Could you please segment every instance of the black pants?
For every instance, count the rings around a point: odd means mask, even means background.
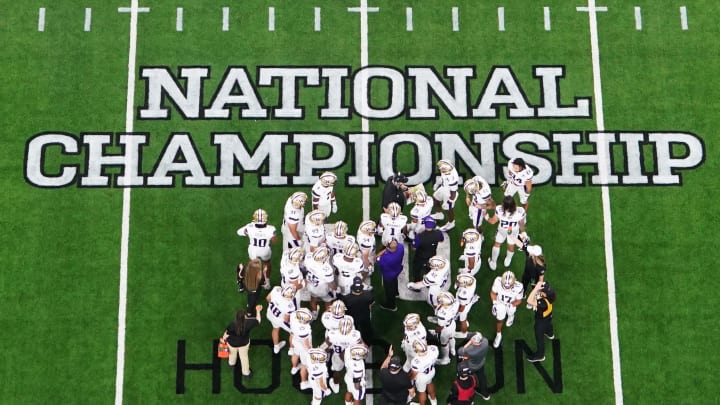
[[[252,291],[246,290],[247,298],[247,306],[246,311],[249,316],[255,316],[255,308],[263,290],[261,286],[259,286],[256,291]]]
[[[535,331],[535,335],[537,348],[534,357],[543,357],[545,354],[545,339],[544,335],[553,336],[554,332],[552,322],[552,317],[541,319],[536,318],[534,327]]]
[[[399,293],[398,286],[398,278],[391,279],[387,279],[383,278],[383,283],[385,295],[385,302],[384,306],[388,308],[396,308],[396,297]]]
[[[413,261],[412,271],[412,279],[411,281],[415,282],[422,281],[423,277],[427,271],[428,263],[429,258],[419,258],[416,256]]]
[[[490,394],[488,388],[487,379],[485,374],[484,365],[480,369],[476,370],[475,373],[477,379],[477,383],[476,392],[480,394],[485,397],[488,397]]]
[[[527,295],[531,292],[530,285],[532,280],[536,280],[537,282],[537,277],[533,277],[535,276],[534,272],[528,271],[527,270],[523,273],[521,282],[523,285],[525,294]]]

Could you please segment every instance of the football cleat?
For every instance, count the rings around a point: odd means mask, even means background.
[[[412,346],[415,353],[419,355],[424,355],[427,353],[428,349],[427,345],[423,340],[417,339],[413,341]]]
[[[293,299],[295,295],[296,291],[296,289],[294,285],[288,285],[282,289],[282,296],[287,299]]]
[[[440,256],[432,256],[428,261],[428,266],[430,270],[439,270],[441,271],[448,267],[448,263],[447,261],[444,257]]]
[[[473,195],[477,193],[480,189],[480,186],[475,178],[471,178],[471,179],[466,180],[463,187],[465,191],[468,195]]]
[[[304,259],[305,255],[305,250],[301,247],[293,247],[288,253],[287,258],[288,262],[292,263],[293,264],[297,264],[301,263]]]
[[[319,364],[325,363],[327,360],[327,354],[325,351],[318,348],[315,348],[308,350],[308,354],[312,363]]]
[[[421,189],[415,192],[414,197],[415,204],[422,206],[424,206],[427,202],[428,197],[425,191]]]
[[[364,345],[360,344],[352,346],[349,350],[350,350],[351,358],[354,360],[364,360],[368,354],[368,348]]]
[[[291,201],[294,208],[298,209],[303,207],[306,203],[307,199],[307,195],[303,192],[295,192],[291,197]]]
[[[462,237],[463,242],[467,244],[473,243],[478,241],[482,239],[482,236],[479,231],[478,231],[474,228],[468,228],[463,232]]]
[[[516,278],[513,272],[511,271],[507,271],[502,274],[501,279],[501,283],[503,288],[508,290],[513,288],[515,284],[516,280]]]
[[[470,287],[475,284],[476,281],[474,277],[468,274],[458,274],[457,279],[456,277],[457,285],[460,287]]]
[[[375,222],[371,220],[367,220],[360,224],[359,229],[360,232],[367,235],[372,236],[375,234],[376,230],[376,224]]]
[[[421,322],[420,316],[418,314],[414,313],[410,313],[405,316],[405,317],[403,321],[403,326],[404,324],[405,329],[411,330],[415,330]]]
[[[324,187],[333,187],[337,180],[337,176],[334,173],[330,172],[325,172],[320,175],[319,179],[321,183]]]
[[[325,246],[319,246],[312,254],[312,259],[317,262],[320,263],[325,263],[329,260],[330,256],[330,249]]]
[[[260,225],[264,225],[267,224],[267,212],[263,209],[257,209],[253,214],[253,222]]]
[[[332,302],[330,306],[330,311],[335,318],[342,318],[345,316],[346,310],[346,306],[343,301],[339,300],[337,300]]]
[[[506,326],[509,327],[513,325],[514,323],[515,316],[513,315],[509,315],[507,318],[506,322]]]
[[[450,306],[454,304],[455,300],[454,296],[450,293],[446,291],[443,291],[438,294],[436,299],[439,307],[440,306],[445,307]]]
[[[347,257],[353,258],[357,257],[359,251],[359,247],[357,243],[351,240],[352,241],[348,241],[343,245],[342,252],[345,257]]]
[[[497,267],[497,266],[496,262],[491,259],[493,258],[488,258],[488,260],[489,266],[492,271],[495,271]]]
[[[388,206],[387,209],[388,213],[391,217],[393,219],[397,219],[402,212],[402,210],[399,204],[395,202],[391,202]]]
[[[438,160],[437,166],[439,170],[442,174],[447,174],[456,168],[454,166],[449,160],[443,159],[439,161]]]
[[[339,239],[342,239],[346,237],[347,233],[348,226],[346,222],[342,221],[337,221],[335,224],[333,232],[334,236]]]
[[[493,348],[495,348],[497,349],[500,345],[502,341],[502,335],[501,333],[497,333],[495,338],[493,342]]]
[[[338,330],[339,330],[341,334],[346,335],[350,334],[354,329],[354,323],[352,318],[350,317],[345,317],[340,321]]]
[[[313,321],[313,316],[309,309],[305,308],[301,308],[296,311],[295,312],[294,314],[298,321],[299,321],[303,324],[308,324]]]
[[[323,225],[325,222],[327,216],[326,215],[323,211],[319,210],[314,210],[307,214],[308,221],[313,224],[317,226]]]

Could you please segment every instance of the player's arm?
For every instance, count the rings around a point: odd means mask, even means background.
[[[520,230],[520,232],[526,232],[526,221],[524,216],[519,222]]]
[[[490,292],[490,297],[492,302],[495,302],[497,299],[497,293],[495,293],[492,289]]]
[[[525,182],[525,190],[529,198],[533,186],[532,179],[527,179]]]
[[[301,239],[297,230],[298,225],[297,221],[292,223],[288,223],[287,225],[287,229],[291,232],[290,233],[294,240],[298,241]]]
[[[486,213],[484,219],[491,224],[496,224],[499,220],[498,216],[494,213],[491,217],[490,215]],[[521,227],[525,228],[524,227],[524,222],[523,220]]]
[[[537,296],[538,292],[542,289],[543,283],[539,281],[538,281],[535,286],[534,288],[528,296],[527,301],[527,303],[533,307],[533,309],[537,309]]]

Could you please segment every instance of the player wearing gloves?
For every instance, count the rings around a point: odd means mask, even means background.
[[[344,361],[346,370],[344,379],[347,389],[345,396],[345,404],[348,405],[352,404],[359,405],[365,396],[366,383],[365,378],[365,368],[366,370],[365,359],[368,354],[368,347],[363,344],[356,344],[346,349],[344,355]]]
[[[337,213],[337,205],[334,190],[334,185],[337,180],[337,176],[331,172],[323,172],[312,187],[312,202],[313,210],[319,210],[325,213],[326,217],[333,213]]]
[[[513,271],[506,271],[500,276],[495,278],[490,294],[490,297],[493,303],[492,312],[496,319],[496,336],[493,342],[493,347],[498,348],[502,341],[502,331],[503,321],[506,320],[506,324],[509,328],[514,323],[516,308],[521,304],[523,297],[523,287],[521,283],[517,281]]]
[[[520,197],[520,202],[523,206],[524,210],[527,211],[528,207],[528,200],[533,186],[532,179],[534,175],[533,169],[529,167],[522,158],[516,158],[509,161],[507,165],[506,178],[507,180],[503,183],[504,195],[507,196],[513,196],[517,193]]]
[[[475,294],[477,284],[475,278],[468,274],[459,274],[456,278],[456,299],[459,305],[458,312],[458,319],[460,322],[460,331],[455,333],[455,338],[464,338],[467,336],[468,324],[467,318],[471,308],[480,298]]]
[[[438,365],[446,365],[450,363],[450,355],[455,356],[455,339],[454,337],[456,325],[455,319],[458,312],[458,303],[450,292],[444,291],[438,295],[437,300],[438,304],[435,308],[435,314],[437,321],[437,326],[434,331],[440,343],[440,356],[435,363]]]
[[[496,207],[494,216],[490,217],[486,214],[485,218],[492,224],[498,224],[494,243],[489,260],[490,269],[494,271],[497,267],[497,260],[499,256],[501,244],[507,241],[507,251],[504,266],[509,268],[513,256],[518,236],[520,232],[525,232],[525,210],[521,207],[517,207],[513,196],[505,196],[501,206]]]
[[[302,192],[294,192],[288,199],[284,207],[283,222],[281,228],[283,239],[284,248],[287,249],[301,246],[302,242],[302,236],[304,227],[303,223],[305,215],[304,209],[307,199],[307,195]]]
[[[458,193],[459,175],[453,164],[448,160],[445,159],[438,161],[437,166],[441,174],[437,179],[433,188],[434,190],[433,198],[437,207],[448,212],[448,222],[439,228],[442,231],[449,231],[455,227],[455,220],[454,209],[455,203],[458,197]]]
[[[327,360],[327,354],[323,349],[316,348],[308,350],[308,355],[310,362],[308,369],[309,378],[313,392],[313,398],[310,405],[320,405],[323,398],[330,396],[332,392],[328,386],[328,372],[326,364]]]
[[[463,254],[459,259],[465,261],[465,267],[458,270],[459,273],[466,273],[473,276],[481,269],[481,251],[482,243],[484,239],[481,233],[474,228],[468,228],[463,232],[460,244],[464,249]]]
[[[468,207],[469,216],[472,224],[476,229],[482,233],[482,223],[485,215],[489,209],[494,209],[496,205],[492,197],[489,183],[481,176],[476,176],[464,182],[464,189],[466,193],[466,203]]]

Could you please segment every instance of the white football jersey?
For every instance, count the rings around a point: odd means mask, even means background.
[[[270,300],[267,311],[268,318],[272,316],[278,319],[282,319],[286,315],[290,314],[298,309],[295,300],[286,298],[282,294],[282,287],[278,286],[274,286],[270,293]]]
[[[368,235],[364,233],[359,231],[356,238],[356,242],[361,250],[374,250],[376,242],[374,235]]]
[[[311,362],[307,365],[308,374],[309,378],[316,381],[324,378],[327,379],[328,374],[327,367],[326,363],[319,363]]]
[[[359,379],[364,382],[365,376],[365,369],[366,365],[364,360],[356,360],[352,358],[350,350],[346,350],[344,355],[345,371],[346,369],[345,379],[351,381],[355,379]]]
[[[326,336],[330,331],[339,329],[339,325],[342,320],[348,318],[352,319],[351,315],[345,315],[340,318],[336,318],[331,312],[327,311],[322,314],[321,319],[323,325],[326,330]]]
[[[465,243],[464,246],[463,255],[467,258],[474,257],[476,260],[476,266],[480,259],[482,243],[483,242],[482,237],[475,242],[469,243]]]
[[[509,306],[513,301],[522,300],[523,296],[524,290],[522,283],[518,281],[509,289],[505,289],[502,285],[501,276],[497,276],[493,282],[492,291],[497,294],[497,302],[501,302]]]
[[[331,249],[331,256],[342,252],[343,246],[349,241],[355,242],[355,238],[351,235],[347,235],[343,238],[339,238],[332,232],[327,232],[326,235],[326,239],[325,239],[327,247]]]
[[[341,289],[342,294],[348,294],[350,291],[350,286],[352,286],[353,280],[356,276],[360,276],[360,274],[364,269],[364,264],[360,258],[353,258],[351,262],[345,261],[345,255],[340,253],[333,256],[333,264],[338,271],[337,282],[338,285]]]
[[[310,346],[312,347],[312,330],[310,324],[305,324],[299,321],[296,316],[290,315],[290,328],[291,332],[294,336],[294,338],[305,339],[309,339]]]
[[[308,255],[305,260],[305,265],[306,273],[305,278],[307,287],[317,287],[331,283],[335,280],[334,270],[330,263],[328,262],[323,263],[315,261],[312,257]]]
[[[477,281],[470,286],[466,287],[458,287],[455,294],[458,304],[467,306],[473,299],[475,295],[477,285]]]
[[[420,222],[424,218],[432,213],[433,207],[433,199],[429,196],[425,204],[426,205],[421,206],[416,203],[411,210],[411,218]]]
[[[412,330],[404,328],[404,342],[411,343],[415,340],[421,340],[426,341],[427,337],[427,333],[426,329],[422,323],[419,323],[416,328]]]
[[[259,226],[253,222],[250,222],[236,231],[239,236],[246,236],[249,238],[248,253],[250,259],[260,259],[264,261],[270,260],[271,252],[271,242],[275,235],[276,228],[271,225]]]
[[[284,209],[283,222],[285,224],[297,224],[301,223],[304,219],[305,215],[304,211],[304,207],[296,208],[293,206],[291,198],[287,199]]]
[[[317,225],[312,223],[309,219],[309,214],[305,217],[304,228],[304,235],[306,239],[310,246],[317,247],[321,245],[325,240],[325,228],[324,224]]]
[[[417,373],[428,374],[433,374],[435,369],[434,370],[435,361],[438,359],[439,353],[437,346],[433,345],[428,345],[427,347],[428,349],[425,355],[416,355],[413,359],[411,365],[412,369]]]
[[[458,313],[459,305],[457,299],[452,305],[446,306],[440,306],[436,307],[435,312],[438,321],[437,324],[442,327],[448,327],[453,324]]]
[[[382,231],[381,239],[384,246],[388,242],[393,238],[397,239],[398,241],[402,242],[402,230],[406,225],[408,221],[407,216],[401,214],[397,218],[393,219],[390,214],[384,213],[380,216],[379,227]]]
[[[507,180],[512,184],[520,188],[524,187],[527,180],[532,180],[534,173],[530,166],[526,166],[526,168],[516,173],[513,169],[513,164],[510,160],[507,165]]]
[[[343,335],[339,330],[335,329],[327,333],[327,337],[329,341],[332,345],[334,352],[340,354],[345,351],[345,349],[362,341],[360,331],[353,329],[348,335]]]
[[[313,199],[317,199],[319,205],[327,204],[331,201],[332,195],[334,188],[333,186],[329,187],[324,187],[319,179],[315,183],[312,188],[312,195]]]
[[[448,283],[450,272],[450,266],[448,265],[443,269],[433,269],[428,272],[423,278],[423,284],[428,287],[437,286],[445,290],[447,290],[446,286],[449,287],[449,283]]]
[[[523,207],[517,207],[514,213],[505,213],[502,206],[500,205],[496,207],[495,212],[499,219],[498,224],[498,230],[502,229],[506,231],[513,231],[519,228],[520,223],[525,220],[525,211]]]
[[[454,167],[449,173],[445,174],[440,174],[441,183],[440,187],[446,188],[450,191],[457,191],[458,187],[459,180],[459,176],[457,171]]]
[[[486,202],[492,198],[491,190],[489,185],[487,181],[481,176],[475,176],[473,179],[481,186],[480,190],[471,196],[471,204],[476,206],[480,208],[479,206],[488,203]]]

